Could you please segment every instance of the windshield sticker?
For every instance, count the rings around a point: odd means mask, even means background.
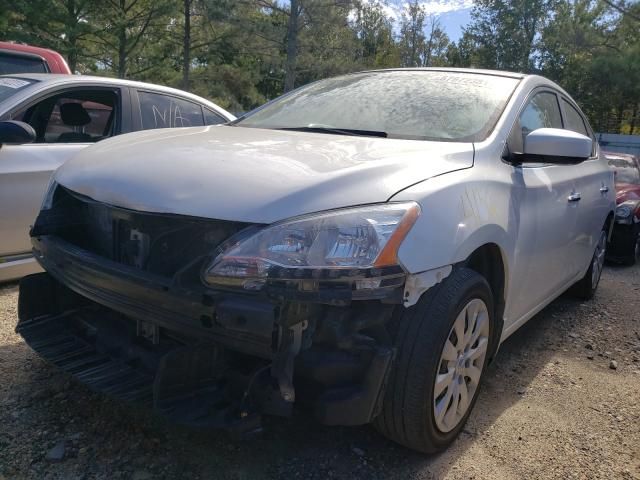
[[[30,84],[30,82],[25,80],[13,78],[0,78],[0,86],[4,86],[9,88],[16,89],[23,87]]]

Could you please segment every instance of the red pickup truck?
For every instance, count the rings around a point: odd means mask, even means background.
[[[70,74],[72,73],[62,55],[52,50],[33,46],[8,42],[0,42],[0,75],[22,73],[55,73]]]

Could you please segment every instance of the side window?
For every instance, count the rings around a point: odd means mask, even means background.
[[[227,120],[218,114],[206,108],[203,108],[205,121],[205,125],[214,125],[227,122]]]
[[[522,138],[526,137],[530,132],[539,128],[562,128],[562,122],[558,100],[556,94],[549,92],[541,92],[533,96],[520,115],[520,124],[522,131]]]
[[[189,101],[168,95],[139,91],[138,94],[141,112],[142,129],[169,128],[180,127],[203,126],[204,124],[202,109],[200,105]]]
[[[567,101],[563,98],[563,107],[565,115],[565,129],[566,129],[582,134],[586,136],[590,136],[586,127],[583,119],[579,112]]]
[[[36,130],[36,143],[91,143],[114,135],[117,121],[118,105],[116,92],[107,90],[75,90],[46,98],[24,110],[16,112],[12,117],[30,124]]]

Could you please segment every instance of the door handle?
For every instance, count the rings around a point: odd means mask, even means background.
[[[608,192],[609,190],[610,189],[606,186],[604,185],[599,189],[602,194],[603,192],[603,194]]]
[[[568,201],[571,202],[576,202],[580,200],[581,200],[581,194],[577,192],[573,192],[575,193],[571,193],[567,198]]]

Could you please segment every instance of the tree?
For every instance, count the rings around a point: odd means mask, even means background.
[[[94,29],[88,18],[98,6],[96,0],[19,0],[12,4],[12,9],[7,12],[13,12],[14,20],[14,26],[10,34],[13,40],[17,40],[32,44],[45,46],[60,52],[65,56],[72,71],[83,70],[82,62],[86,60],[86,39],[92,34]]]
[[[553,20],[543,29],[539,44],[539,67],[543,74],[563,85],[581,105],[590,118],[593,125],[600,131],[613,131],[620,132],[633,131],[636,127],[640,94],[640,37],[634,17],[622,14],[605,3],[592,0],[576,0],[556,4],[552,14]]]
[[[422,66],[422,60],[421,55],[425,48],[425,36],[424,32],[426,19],[426,13],[423,7],[419,4],[417,0],[412,0],[405,6],[401,16],[400,35],[399,41],[401,56],[401,65],[404,67],[415,67]]]
[[[183,38],[183,44],[182,87],[185,91],[189,89],[189,75],[191,67],[191,26],[192,8],[193,0],[183,0],[183,13],[184,17]]]
[[[154,62],[158,60],[158,55],[145,57],[151,49],[145,47],[162,42],[162,31],[169,23],[167,17],[175,6],[171,0],[108,0],[101,2],[101,7],[94,12],[91,19],[96,27],[92,40],[97,51],[97,60],[109,68],[120,78],[126,78],[154,67]],[[136,63],[138,67],[136,71],[131,71],[130,67],[132,63]]]
[[[428,17],[428,33],[425,41],[423,66],[427,67],[436,66],[445,66],[449,63],[447,57],[447,53],[449,49],[450,42],[449,38],[442,28],[439,19],[435,16],[432,15]]]
[[[295,88],[297,76],[304,69],[307,73],[315,68],[309,63],[301,67],[299,63],[300,52],[309,54],[310,44],[317,54],[324,54],[329,51],[338,52],[342,48],[333,44],[335,40],[342,41],[346,39],[348,24],[347,18],[352,2],[348,0],[291,0],[287,1],[269,0],[253,0],[256,9],[268,12],[270,19],[274,21],[271,29],[264,29],[260,32],[262,39],[273,45],[279,44],[284,54],[284,84],[283,88],[285,92]],[[312,31],[315,38],[307,41]],[[320,37],[329,42],[324,44]],[[341,54],[340,59],[345,57]]]
[[[398,49],[393,37],[393,21],[385,14],[382,3],[378,1],[360,1],[355,2],[352,13],[351,27],[355,35],[355,40],[353,45],[355,62],[364,67],[389,67],[398,65],[400,61]]]
[[[490,68],[528,72],[535,70],[536,39],[544,27],[551,19],[550,13],[557,0],[476,0],[472,13],[472,21],[470,25],[465,31],[472,46],[472,63],[485,68]]]
[[[401,65],[407,67],[420,67],[443,66],[448,64],[447,54],[449,50],[450,40],[442,28],[438,17],[431,15],[427,15],[425,9],[417,0],[413,0],[405,6],[402,14],[401,21],[399,42],[401,55]]]

